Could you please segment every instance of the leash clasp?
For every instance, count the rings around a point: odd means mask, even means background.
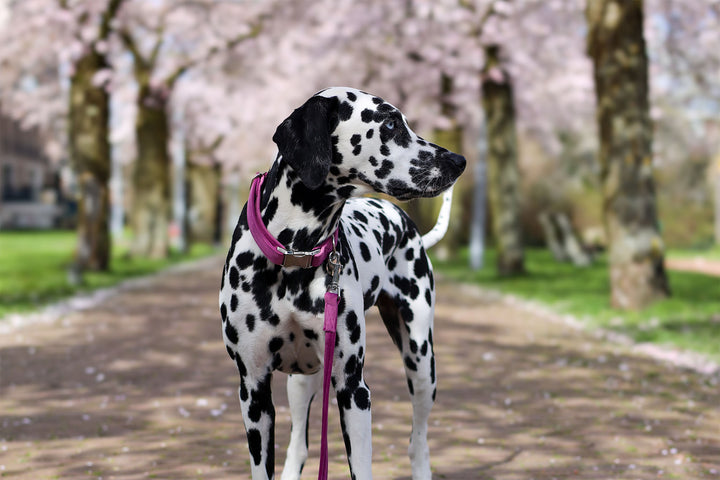
[[[327,291],[333,293],[337,294],[339,291],[339,280],[340,274],[342,270],[342,266],[339,255],[334,249],[330,254],[328,260],[328,272],[331,276],[331,281],[328,287]]]

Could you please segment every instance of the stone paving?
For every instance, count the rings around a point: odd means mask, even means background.
[[[47,321],[9,328],[0,333],[0,477],[15,479],[249,479],[249,459],[237,396],[238,376],[222,345],[216,302],[222,259],[213,259],[124,288],[92,308]],[[720,479],[720,394],[718,377],[699,374],[657,361],[501,299],[478,289],[439,282],[435,335],[439,389],[429,432],[434,479]],[[375,312],[368,316],[366,379],[372,391],[374,446],[373,471],[376,479],[409,479],[409,461],[406,454],[411,412],[401,360]],[[274,394],[277,411],[277,479],[289,436],[289,418],[283,375],[275,374]],[[349,479],[336,408],[331,408],[330,479]],[[317,478],[320,408],[316,404],[311,419],[311,455],[302,478]]]

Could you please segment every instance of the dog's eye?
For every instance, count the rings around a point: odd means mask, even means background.
[[[385,123],[385,127],[390,130],[394,129],[395,125],[395,121],[393,120],[389,120]]]

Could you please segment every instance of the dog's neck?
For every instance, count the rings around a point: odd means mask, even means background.
[[[333,234],[338,227],[340,215],[346,200],[338,195],[336,187],[328,183],[322,185],[313,191],[304,186],[295,171],[279,157],[273,164],[267,175],[262,188],[260,207],[263,222],[270,233],[288,249],[306,251],[312,250]]]

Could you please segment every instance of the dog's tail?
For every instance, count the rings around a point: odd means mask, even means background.
[[[451,187],[443,194],[443,203],[440,210],[436,224],[429,232],[422,236],[423,248],[428,249],[438,243],[445,235],[448,228],[452,203],[453,187]]]

